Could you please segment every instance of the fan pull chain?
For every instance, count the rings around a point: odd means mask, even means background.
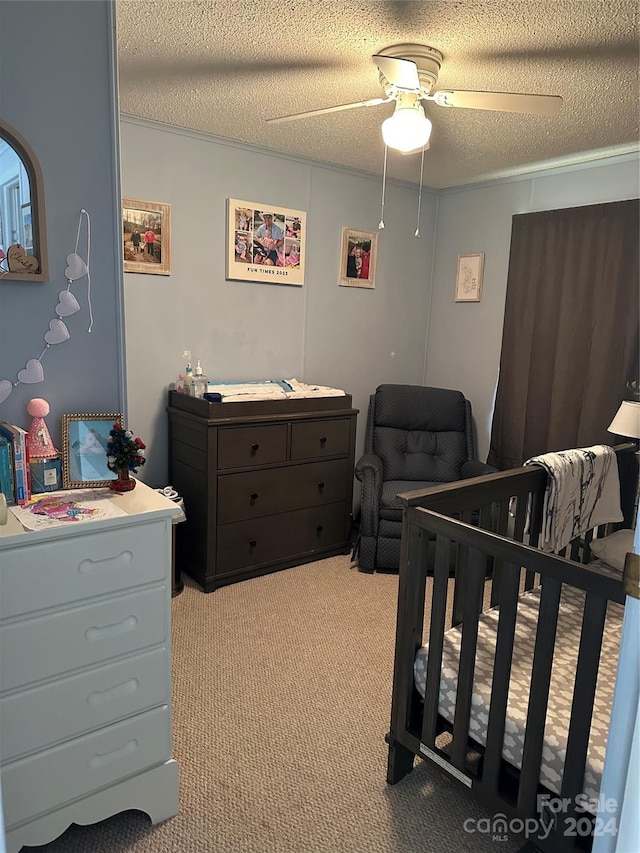
[[[418,198],[417,221],[417,225],[416,230],[414,236],[419,239],[420,235],[420,224],[421,202],[423,182],[423,178],[424,158],[425,150],[423,147],[421,154],[421,166],[420,170],[419,193]]]
[[[383,174],[382,189],[381,212],[381,218],[378,227],[379,231],[380,230],[384,229],[384,209],[385,199],[386,181],[387,159],[388,148],[386,144],[385,145],[384,155]]]

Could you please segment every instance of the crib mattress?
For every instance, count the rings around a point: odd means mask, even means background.
[[[540,781],[546,787],[559,795],[565,758],[582,619],[584,596],[579,590],[563,585],[544,737]],[[503,749],[503,758],[516,768],[521,769],[540,592],[539,588],[519,596],[518,608]],[[583,791],[590,799],[597,799],[601,782],[616,674],[624,607],[613,602],[608,603],[585,773]],[[469,734],[478,744],[486,745],[487,728],[499,610],[494,608],[480,615]],[[460,625],[445,632],[439,696],[439,713],[452,724],[454,719],[459,657],[462,633]],[[417,653],[414,664],[415,685],[424,698],[428,646],[423,646]]]

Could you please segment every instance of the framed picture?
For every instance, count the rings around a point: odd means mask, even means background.
[[[256,202],[227,199],[227,252],[226,279],[300,286],[304,284],[306,244],[306,212]]]
[[[63,488],[97,487],[105,486],[118,475],[108,469],[106,450],[109,434],[115,422],[122,422],[122,413],[110,413],[84,414],[62,414],[63,469]]]
[[[125,272],[132,272],[171,275],[171,232],[170,205],[157,202],[148,202],[123,198],[123,255]]]
[[[455,302],[477,302],[481,301],[483,277],[483,272],[484,254],[480,253],[472,253],[468,254],[463,254],[458,257],[455,291]]]
[[[378,233],[361,231],[345,227],[342,231],[342,241],[340,261],[340,270],[339,285],[344,286],[374,289],[376,266]]]

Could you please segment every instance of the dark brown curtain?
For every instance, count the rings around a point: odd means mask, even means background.
[[[635,200],[513,216],[513,221],[500,368],[488,462],[502,469],[520,466],[529,457],[542,453],[614,441],[607,429],[623,398],[629,398],[625,382],[639,377],[639,202]]]

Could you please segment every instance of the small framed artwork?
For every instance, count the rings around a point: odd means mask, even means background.
[[[117,473],[108,469],[106,449],[110,431],[115,422],[122,422],[122,413],[110,413],[84,414],[62,414],[63,470],[63,488],[98,487],[105,486],[117,478]]]
[[[123,255],[125,272],[130,272],[171,275],[171,230],[170,205],[158,202],[147,202],[123,197]]]
[[[228,198],[227,203],[227,252],[226,279],[275,284],[300,286],[304,284],[306,246],[306,212],[255,202]]]
[[[339,285],[344,286],[374,289],[377,255],[377,247],[378,233],[361,231],[345,227],[342,232]]]
[[[471,253],[459,255],[457,265],[457,269],[455,291],[455,302],[477,302],[481,301],[483,274],[484,254],[480,253]]]

